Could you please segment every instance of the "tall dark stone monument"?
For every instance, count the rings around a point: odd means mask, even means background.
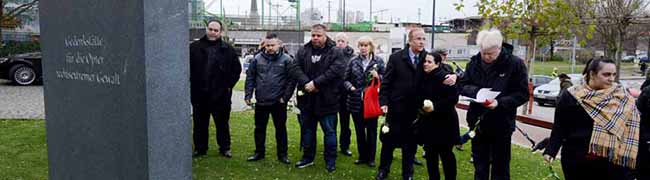
[[[87,180],[118,179],[122,180],[165,179],[179,180],[191,178],[191,145],[189,88],[188,1],[172,0],[49,0],[39,2],[42,38],[45,104],[49,169],[49,178],[55,180]]]

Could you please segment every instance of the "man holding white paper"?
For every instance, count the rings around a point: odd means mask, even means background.
[[[511,153],[511,137],[515,127],[516,108],[527,102],[528,92],[527,71],[523,60],[512,54],[514,46],[503,43],[503,38],[500,31],[496,29],[479,31],[477,42],[480,48],[480,53],[472,57],[466,68],[465,73],[459,83],[461,95],[472,98],[467,115],[467,122],[472,130],[476,127],[475,131],[476,135],[472,141],[472,153],[475,170],[475,180],[494,179],[509,179],[509,165]]]

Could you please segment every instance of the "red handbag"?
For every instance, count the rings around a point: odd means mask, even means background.
[[[384,114],[380,107],[379,102],[379,93],[378,95],[380,84],[380,80],[377,78],[373,78],[370,85],[364,90],[363,103],[363,107],[364,119],[376,118]]]

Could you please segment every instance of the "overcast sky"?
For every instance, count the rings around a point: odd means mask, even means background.
[[[403,22],[418,22],[418,8],[420,8],[421,15],[420,16],[421,23],[430,24],[432,17],[432,0],[372,0],[373,4],[373,11],[378,11],[388,9],[383,14],[377,13],[373,14],[384,21],[390,21],[391,15],[396,22],[398,19]],[[436,24],[449,19],[477,15],[477,8],[473,6],[477,0],[465,0],[465,7],[462,13],[455,10],[452,4],[460,0],[436,0]],[[223,0],[223,5],[227,14],[242,14],[247,13],[250,9],[250,0]],[[358,11],[362,11],[367,20],[370,8],[370,0],[346,0],[346,10]],[[311,1],[315,9],[317,8],[322,12],[325,22],[328,18],[327,10],[328,4],[328,0],[301,0],[301,7],[302,11],[311,7]],[[268,11],[268,2],[275,4],[280,4],[279,10],[281,14],[287,15],[293,15],[295,11],[289,7],[290,3],[286,0],[264,0],[265,7]],[[218,13],[220,6],[219,0],[204,0],[206,6],[215,1],[207,10],[214,13]],[[329,0],[331,3],[331,15],[332,21],[336,21],[336,13],[339,8],[339,2],[343,0]],[[260,10],[262,0],[257,0],[258,6]],[[272,12],[274,17],[276,13],[275,8]]]

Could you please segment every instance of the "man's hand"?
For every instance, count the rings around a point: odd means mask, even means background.
[[[489,100],[485,100],[487,101],[482,104],[489,109],[493,110],[494,109],[498,106],[498,101],[495,99],[487,99]]]
[[[388,106],[384,105],[385,106],[381,106],[381,111],[382,109],[383,113],[387,113],[388,111]]]
[[[444,79],[443,84],[450,86],[454,85],[455,84],[457,79],[457,75],[455,74],[450,74],[445,76],[445,81]]]
[[[246,99],[245,101],[246,105],[251,106],[252,104],[252,103],[250,99]]]
[[[316,90],[316,88],[313,81],[311,81],[305,85],[305,90],[307,90],[307,92],[315,92]]]
[[[546,163],[551,164],[554,160],[554,158],[547,154],[544,154],[543,157]]]

